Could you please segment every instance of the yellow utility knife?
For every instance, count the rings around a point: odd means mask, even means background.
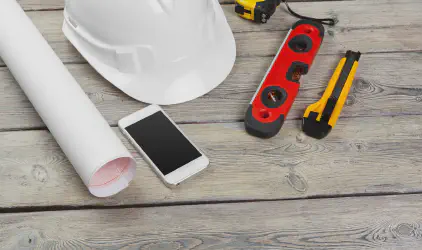
[[[346,53],[345,57],[341,59],[321,99],[307,108],[304,115],[302,127],[304,132],[309,136],[318,139],[326,137],[335,126],[341,112],[345,103],[354,79],[361,53],[359,52],[354,52],[349,50]]]

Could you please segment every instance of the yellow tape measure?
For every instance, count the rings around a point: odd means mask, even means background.
[[[240,16],[246,19],[254,21],[260,23],[266,23],[271,16],[275,13],[276,9],[280,4],[282,0],[236,0],[235,7],[235,12]]]
[[[236,0],[235,5],[235,12],[240,16],[246,19],[254,21],[258,23],[266,23],[275,12],[278,6],[283,2],[284,2],[288,11],[294,16],[301,19],[305,19],[310,20],[324,24],[332,26],[336,24],[337,20],[330,18],[316,18],[304,16],[299,14],[292,10],[287,2],[289,0]]]

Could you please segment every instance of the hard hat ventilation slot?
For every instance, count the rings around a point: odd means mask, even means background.
[[[118,49],[120,50],[116,50],[116,55],[115,53],[116,59],[118,70],[124,73],[135,73],[137,72],[138,64],[134,57],[134,51],[133,51],[129,49]]]

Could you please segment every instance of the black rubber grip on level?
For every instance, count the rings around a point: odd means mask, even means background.
[[[248,133],[254,136],[262,138],[270,138],[276,135],[280,130],[284,123],[284,115],[280,115],[278,119],[273,122],[269,123],[263,123],[255,119],[252,114],[252,105],[249,105],[245,118],[245,128]]]

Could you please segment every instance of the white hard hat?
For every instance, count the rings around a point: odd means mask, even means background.
[[[227,22],[222,9],[217,0],[66,0],[63,29],[64,34],[89,63],[105,78],[128,95],[140,101],[164,105],[180,103],[194,99],[207,93],[224,81],[233,67],[236,55],[236,48],[233,34]]]

